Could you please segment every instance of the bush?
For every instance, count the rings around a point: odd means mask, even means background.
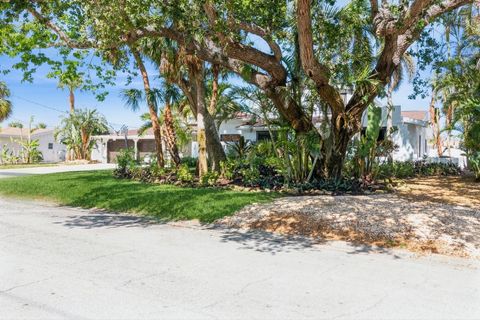
[[[120,169],[127,169],[135,167],[137,164],[135,157],[134,149],[132,148],[128,148],[124,149],[121,149],[119,153],[116,158],[119,170]]]
[[[201,178],[201,184],[204,185],[212,186],[216,185],[219,177],[219,174],[216,172],[206,172]]]
[[[409,178],[417,176],[437,176],[441,175],[444,176],[457,175],[461,174],[461,169],[456,165],[452,163],[444,163],[428,162],[424,160],[418,161],[411,161],[387,163],[378,164],[378,178],[382,179],[395,178],[403,179],[404,178]]]
[[[190,169],[187,165],[183,164],[179,166],[176,172],[178,180],[185,183],[189,183],[193,182],[193,176],[191,172],[190,173]]]
[[[181,160],[181,164],[184,165],[188,166],[190,168],[196,168],[198,161],[198,159],[194,157],[183,157]]]

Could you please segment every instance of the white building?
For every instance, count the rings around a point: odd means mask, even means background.
[[[431,142],[433,134],[429,121],[429,113],[425,111],[402,111],[400,106],[395,106],[392,119],[393,125],[396,130],[393,136],[394,143],[398,146],[398,150],[392,155],[395,161],[418,160],[428,157],[433,161],[442,161],[446,159],[439,159],[436,151]],[[129,130],[126,139],[124,135],[114,134],[93,137],[98,142],[92,153],[92,159],[103,163],[114,162],[119,151],[127,146],[133,148],[139,160],[143,159],[146,155],[153,154],[155,149],[154,137],[151,130],[147,131],[145,135],[139,136],[137,130]],[[255,142],[271,138],[268,129],[261,120],[253,119],[251,115],[241,113],[236,118],[223,122],[220,126],[218,132],[223,145],[227,148],[228,143],[237,141],[242,137],[247,141]],[[198,146],[193,133],[192,142],[181,151],[182,156],[198,157]],[[386,133],[387,117],[387,107],[382,107],[382,128],[379,139],[383,139]],[[363,127],[367,126],[367,116],[366,111],[362,119]],[[453,159],[457,164],[462,165],[462,159]],[[318,116],[316,125],[319,126]],[[168,157],[168,152],[163,153]]]
[[[31,135],[31,140],[39,140],[39,150],[42,154],[43,162],[59,162],[65,160],[66,146],[55,141],[54,136],[54,129],[36,129]],[[17,156],[19,156],[22,150],[22,147],[19,141],[28,139],[28,129],[23,128],[4,127],[6,128],[0,128],[0,153],[6,148],[10,152]]]

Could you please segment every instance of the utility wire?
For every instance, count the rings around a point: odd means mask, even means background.
[[[63,114],[67,113],[67,115],[69,111],[61,110],[57,108],[45,105],[41,103],[36,102],[13,94],[11,96],[16,98],[35,105]],[[109,123],[109,124],[120,127],[121,127],[127,124],[124,124],[121,124],[110,122]],[[135,126],[126,125],[129,127],[133,127],[134,128]],[[24,121],[19,121],[22,122]]]

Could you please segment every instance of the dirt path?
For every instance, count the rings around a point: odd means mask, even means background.
[[[474,181],[474,177],[470,176],[461,176],[459,177],[454,176],[450,177],[431,177],[411,179],[400,185],[397,193],[399,196],[408,200],[417,201],[421,201],[438,202],[455,205],[468,206],[474,208],[480,208],[480,183]]]
[[[279,199],[269,204],[247,206],[232,217],[225,218],[221,222],[231,227],[259,229],[285,234],[305,235],[314,237],[320,240],[342,240],[353,243],[365,243],[391,247],[402,247],[418,252],[431,252],[459,256],[480,257],[480,204],[480,192],[479,187],[461,178],[440,177],[436,178],[411,180],[396,194],[381,194],[358,196],[313,196],[291,197]]]

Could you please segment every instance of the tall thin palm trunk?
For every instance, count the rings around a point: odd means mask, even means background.
[[[69,87],[69,96],[70,110],[70,114],[73,114],[75,111],[75,100],[74,89],[73,87]]]
[[[177,139],[175,130],[174,125],[173,117],[171,109],[170,101],[167,99],[164,110],[164,120],[165,134],[165,138],[169,151],[176,166],[179,166],[181,161],[179,154],[177,143]]]
[[[139,53],[134,48],[130,48],[134,57],[141,74],[144,86],[145,94],[149,111],[150,118],[152,123],[152,127],[155,139],[157,160],[157,164],[162,169],[165,165],[163,152],[162,137],[161,128],[159,124],[157,112],[155,105],[154,99],[152,95],[151,88],[147,71]]]

